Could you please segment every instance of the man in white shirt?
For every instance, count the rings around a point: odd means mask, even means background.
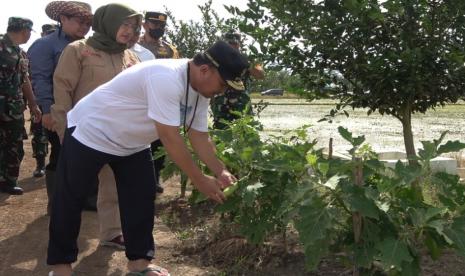
[[[243,89],[241,77],[249,67],[246,57],[224,42],[217,42],[205,52],[197,55],[191,60],[184,59],[178,60],[167,59],[147,61],[127,69],[83,98],[68,114],[68,126],[63,143],[57,171],[57,190],[50,223],[50,236],[47,263],[54,266],[51,274],[67,276],[72,274],[71,263],[76,262],[78,251],[77,244],[82,206],[91,182],[97,175],[103,165],[109,164],[114,172],[116,180],[129,270],[135,272],[146,271],[147,276],[170,274],[164,269],[148,266],[154,255],[153,227],[154,207],[154,173],[149,143],[157,139],[161,140],[170,158],[185,172],[197,189],[208,197],[220,203],[225,199],[222,190],[237,180],[216,157],[214,146],[209,137],[207,123],[209,99],[231,87],[235,89]],[[180,133],[179,128],[183,127],[195,152],[215,176],[204,175],[194,161]]]

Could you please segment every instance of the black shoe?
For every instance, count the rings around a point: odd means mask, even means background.
[[[158,184],[156,185],[155,186],[155,191],[156,193],[160,193],[160,194],[164,192],[164,188],[160,185]]]
[[[1,187],[0,190],[1,192],[10,194],[11,195],[22,195],[23,193],[23,189],[17,186],[3,186],[5,187]]]
[[[36,177],[43,177],[45,174],[45,157],[37,157],[36,160],[37,165],[35,171],[33,172],[33,176]]]
[[[41,168],[37,167],[35,171],[33,172],[33,176],[38,178],[39,177],[43,177],[45,174],[45,168]]]

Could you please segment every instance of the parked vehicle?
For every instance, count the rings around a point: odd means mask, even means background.
[[[274,96],[282,96],[284,92],[284,90],[279,88],[275,88],[273,89],[269,89],[261,92],[262,97],[263,96],[267,95]]]

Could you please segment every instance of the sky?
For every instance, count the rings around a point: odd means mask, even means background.
[[[100,6],[110,3],[119,3],[124,4],[140,12],[147,11],[165,11],[165,6],[172,12],[174,17],[178,20],[200,20],[201,14],[197,6],[204,4],[208,0],[164,0],[160,1],[148,0],[89,0],[84,2],[91,4],[93,13]],[[54,23],[45,13],[45,8],[48,3],[53,1],[43,0],[13,0],[6,5],[2,5],[0,12],[0,33],[5,33],[7,28],[8,18],[11,16],[20,16],[30,18],[34,23],[33,29],[36,30],[32,34],[30,39],[27,44],[20,45],[23,49],[27,49],[33,41],[40,37],[41,26],[46,23]],[[212,0],[212,8],[221,16],[226,17],[230,17],[229,13],[223,8],[223,5],[233,5],[245,10],[248,0]]]

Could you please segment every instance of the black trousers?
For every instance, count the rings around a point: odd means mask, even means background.
[[[103,165],[109,164],[114,173],[116,181],[122,226],[126,249],[126,255],[129,260],[145,259],[149,260],[153,259],[155,247],[152,233],[154,222],[154,205],[155,195],[153,163],[149,149],[124,157],[107,154],[88,147],[84,145],[71,136],[73,128],[66,130],[64,141],[62,146],[56,173],[57,184],[55,197],[53,202],[49,228],[49,239],[47,264],[51,265],[58,264],[69,264],[76,261],[78,253],[77,240],[79,233],[81,221],[81,213],[87,194],[91,191],[93,181],[97,176]]]
[[[161,171],[164,167],[165,155],[163,155],[158,158],[154,159],[153,162],[154,165],[156,185],[160,185],[160,173]],[[158,150],[162,148],[163,146],[161,142],[161,140],[157,140],[151,143],[151,147],[152,155],[156,154]]]
[[[48,136],[48,140],[51,146],[48,165],[46,167],[47,174],[50,172],[54,172],[56,171],[61,149],[61,145],[58,134],[53,131],[46,130],[46,135]],[[85,207],[88,210],[96,210],[98,191],[98,176],[92,182],[92,187],[90,191],[87,196]],[[54,182],[49,185],[54,187]],[[53,192],[54,188],[52,188],[52,194]],[[50,176],[53,177],[55,176]]]
[[[56,132],[52,131],[46,130],[46,133],[48,137],[48,140],[51,146],[49,160],[49,162],[46,167],[46,170],[55,171],[58,161],[60,153],[61,146],[60,142],[59,137]]]

